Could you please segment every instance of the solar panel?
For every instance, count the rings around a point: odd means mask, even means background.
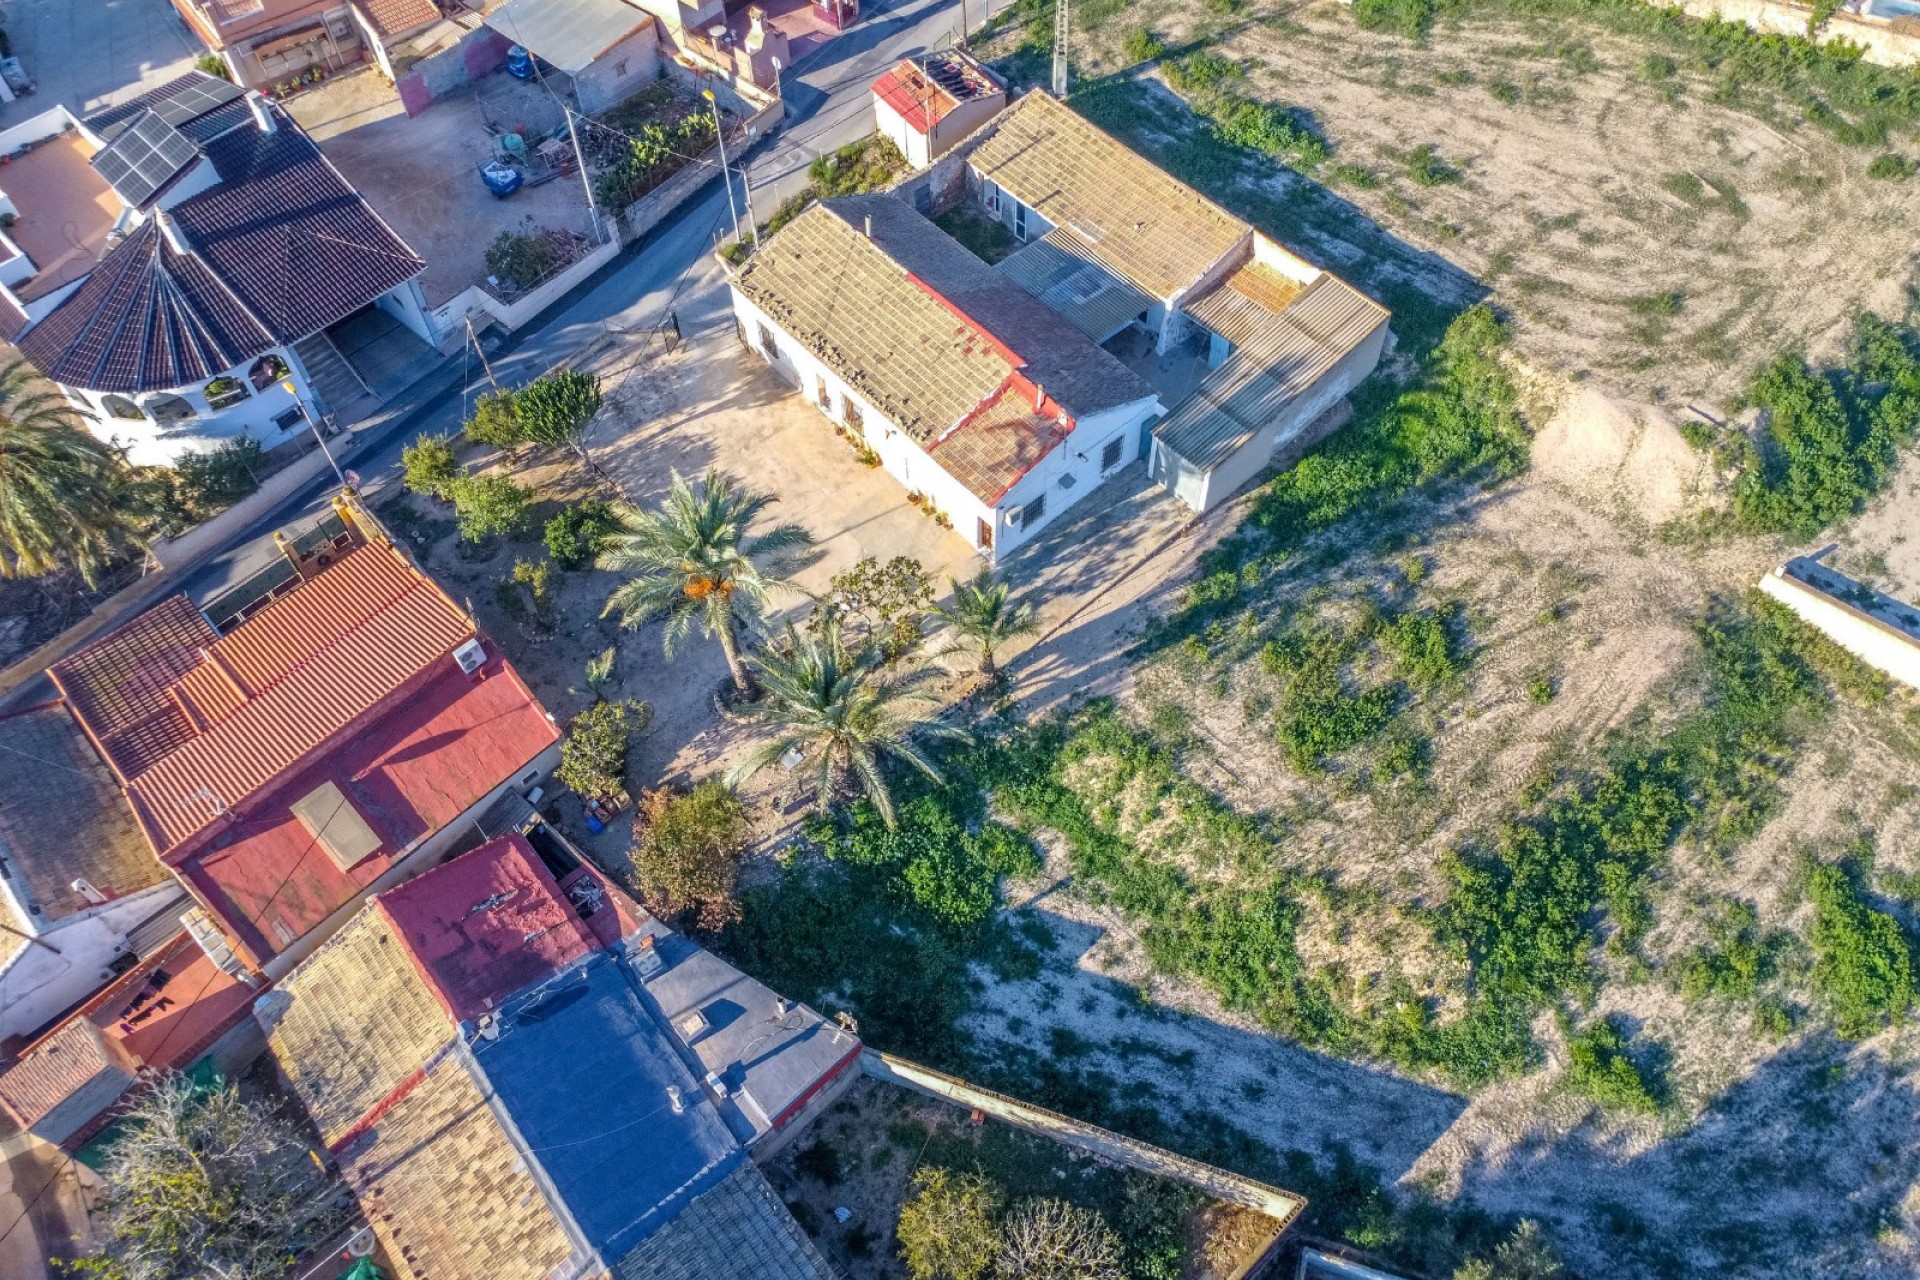
[[[209,77],[176,93],[151,109],[163,120],[172,125],[178,126],[242,96],[245,91],[242,87],[222,79]]]
[[[199,154],[197,146],[177,129],[152,111],[147,111],[117,136],[107,148],[92,158],[92,166],[126,203],[137,207],[145,204],[159,189],[190,164]]]

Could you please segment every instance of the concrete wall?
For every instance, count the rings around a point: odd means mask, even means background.
[[[449,335],[462,331],[469,315],[478,329],[495,320],[510,331],[526,325],[573,288],[594,274],[620,253],[621,239],[612,220],[603,218],[605,240],[581,258],[539,286],[507,300],[496,297],[482,286],[474,284],[425,315],[437,333]]]
[[[657,25],[650,21],[639,30],[610,48],[572,78],[576,103],[580,111],[591,115],[606,110],[656,81],[659,76],[659,34]]]
[[[322,476],[331,474],[332,466],[325,452],[317,447],[266,478],[254,493],[172,539],[156,539],[148,550],[162,569],[185,567],[210,553],[236,532],[249,526],[272,510],[288,497]],[[337,452],[346,442],[347,436],[343,433],[328,443]]]
[[[904,116],[877,95],[874,100],[876,131],[895,145],[905,158],[910,169],[921,170],[931,163],[929,138],[917,129],[909,126]]]
[[[1920,689],[1920,624],[1898,625],[1905,617],[1920,619],[1920,610],[1907,607],[1807,558],[1798,558],[1769,571],[1760,581],[1758,588],[1866,664],[1911,688]],[[1823,580],[1825,586],[1804,580],[1810,576]]]
[[[619,219],[623,241],[630,243],[644,236],[717,175],[719,149],[716,144],[622,212]],[[739,122],[728,134],[729,156],[736,156],[747,145],[777,127],[784,117],[784,101],[776,99]]]
[[[446,96],[503,66],[511,40],[486,26],[478,26],[452,46],[431,57],[414,61],[394,82],[408,116],[417,116],[427,109],[436,98]]]
[[[1901,20],[1841,13],[1834,14],[1817,34],[1823,43],[1842,39],[1864,48],[1864,61],[1894,67],[1920,65],[1920,30],[1914,30]],[[1758,32],[1805,36],[1810,15],[1809,8],[1770,0],[1678,0],[1681,10],[1696,18],[1716,17],[1743,24]]]
[[[185,895],[178,883],[170,881],[67,917],[45,933],[45,940],[59,952],[26,942],[0,965],[0,1039],[29,1033],[102,987],[107,966],[125,950],[128,931]]]

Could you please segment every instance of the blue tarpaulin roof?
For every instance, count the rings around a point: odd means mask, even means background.
[[[473,1042],[473,1059],[588,1241],[609,1263],[617,1261],[743,1161],[743,1151],[683,1063],[674,1042],[647,1011],[617,956],[603,952],[575,971],[503,1006],[499,1039]],[[677,1112],[668,1087],[681,1091]]]

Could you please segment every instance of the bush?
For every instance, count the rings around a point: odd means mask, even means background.
[[[586,799],[606,796],[626,790],[626,772],[630,740],[651,725],[652,706],[639,700],[597,702],[575,717],[561,745],[561,760],[553,776]]]
[[[496,602],[516,621],[532,621],[541,631],[552,631],[555,621],[555,604],[550,584],[550,566],[544,561],[536,562],[520,557],[515,563],[509,576],[495,583]]]
[[[1125,1280],[1122,1242],[1098,1212],[1055,1198],[1025,1200],[1012,1209],[1002,1226],[1002,1246],[997,1273],[1008,1280]]]
[[[1417,687],[1427,688],[1454,679],[1461,673],[1462,665],[1456,657],[1447,618],[1433,611],[1407,612],[1392,621],[1381,633],[1380,642],[1393,660],[1398,675]]]
[[[403,485],[410,491],[438,498],[450,498],[458,482],[463,478],[456,453],[450,439],[443,435],[422,434],[412,445],[402,448]]]
[[[447,485],[446,492],[453,502],[461,536],[471,542],[480,542],[492,536],[513,537],[524,532],[529,519],[532,491],[503,476],[487,475],[461,475]]]
[[[1641,1070],[1625,1052],[1627,1039],[1612,1019],[1602,1019],[1587,1030],[1568,1037],[1569,1062],[1565,1078],[1569,1089],[1609,1109],[1635,1111],[1650,1114],[1659,1111],[1659,1103]]]
[[[911,556],[896,556],[883,563],[870,555],[831,579],[827,592],[818,602],[807,626],[814,632],[836,621],[853,649],[871,643],[885,661],[894,661],[917,648],[923,639],[926,621],[933,609],[934,585],[921,562]]]
[[[1145,27],[1136,27],[1128,30],[1123,39],[1123,52],[1129,63],[1136,64],[1154,61],[1166,54],[1166,45],[1158,36]]]
[[[1168,84],[1188,99],[1193,110],[1211,121],[1212,130],[1223,142],[1255,150],[1303,171],[1312,171],[1329,157],[1330,151],[1325,141],[1310,129],[1298,112],[1280,105],[1253,101],[1238,90],[1246,75],[1241,66],[1217,55],[1195,52],[1166,65],[1164,71]]]
[[[1829,1009],[1837,1032],[1849,1038],[1863,1038],[1904,1015],[1916,999],[1912,958],[1906,937],[1893,916],[1867,906],[1846,869],[1831,865],[1814,865],[1808,869],[1808,896],[1815,910],[1809,940],[1815,955],[1813,978],[1815,991]]]
[[[473,414],[462,427],[468,440],[478,444],[501,448],[511,448],[525,442],[527,435],[515,410],[515,395],[510,391],[500,390],[482,394],[475,402]]]
[[[1905,157],[1892,153],[1884,153],[1875,158],[1868,167],[1867,174],[1870,178],[1884,180],[1902,180],[1913,176],[1916,169],[1915,163]]]
[[[1410,40],[1420,40],[1429,30],[1437,8],[1436,0],[1354,0],[1353,9],[1355,24],[1366,30],[1394,30]]]
[[[578,449],[587,425],[601,407],[602,397],[598,376],[579,370],[563,369],[538,378],[517,393],[514,399],[515,416],[526,439],[540,445]]]
[[[531,234],[502,231],[486,249],[484,259],[486,271],[511,292],[534,286],[552,272],[557,264],[557,256],[548,237],[540,232]]]
[[[1754,1000],[1758,997],[1761,984],[1772,975],[1773,957],[1779,941],[1761,934],[1755,909],[1745,902],[1727,901],[1708,920],[1710,943],[1680,957],[1675,964],[1675,975],[1683,995],[1690,1000],[1699,1000],[1711,995],[1732,999]]]
[[[981,1177],[925,1165],[914,1173],[909,1197],[901,1207],[896,1232],[902,1259],[912,1280],[983,1280],[1001,1253],[1001,1239],[995,1223],[1002,1197],[998,1189]]]
[[[740,858],[752,831],[743,803],[722,783],[711,779],[682,794],[664,787],[641,795],[639,807],[639,827],[632,853],[637,886],[644,903],[664,918],[691,917],[702,930],[717,931],[740,917],[736,891]]]
[[[175,480],[181,500],[189,511],[202,518],[225,508],[257,491],[260,484],[258,473],[264,466],[265,453],[256,441],[243,434],[208,452],[185,454],[175,465]]]
[[[563,570],[578,570],[589,566],[597,556],[603,542],[619,525],[610,502],[590,500],[566,507],[547,522],[543,535],[545,546],[553,562]]]
[[[210,52],[203,52],[196,57],[194,63],[195,69],[205,74],[217,77],[223,80],[231,81],[232,75],[224,60],[217,54]]]

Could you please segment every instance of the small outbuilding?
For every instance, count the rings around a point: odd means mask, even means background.
[[[487,26],[571,79],[575,107],[586,114],[607,110],[654,81],[659,73],[659,31],[652,16],[624,0],[509,0],[484,19]]]
[[[877,130],[895,144],[915,170],[926,167],[1007,106],[1006,83],[972,57],[959,50],[939,50],[902,60],[873,83]]]

